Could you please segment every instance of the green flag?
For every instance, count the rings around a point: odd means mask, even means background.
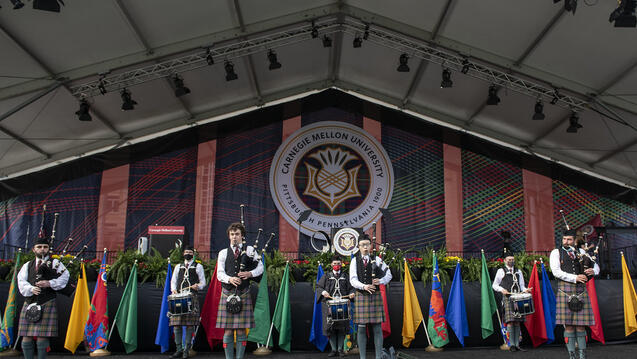
[[[268,286],[266,264],[265,255],[262,253],[262,260],[264,267],[264,271],[259,285],[259,289],[254,308],[255,327],[251,329],[248,336],[248,340],[265,345],[269,334],[269,330],[271,326]]]
[[[289,263],[287,263],[285,269],[280,288],[277,300],[273,317],[273,322],[275,327],[279,333],[279,347],[289,352],[290,352],[292,330],[291,323],[291,315],[289,293]]]
[[[18,251],[16,258],[14,272],[10,286],[3,318],[0,330],[0,346],[3,350],[8,348],[13,344],[14,338],[14,326],[16,307],[17,279],[17,275],[21,267],[21,253]]]
[[[484,252],[482,252],[481,275],[481,320],[482,338],[484,339],[493,334],[494,330],[492,317],[497,309],[496,303],[491,283],[491,279],[488,270]]]
[[[118,331],[125,348],[127,354],[137,349],[137,267],[136,263],[132,269],[115,317],[114,316],[113,328],[118,327]]]

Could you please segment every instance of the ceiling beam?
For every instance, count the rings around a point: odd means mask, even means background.
[[[30,142],[25,140],[24,138],[13,132],[7,129],[2,126],[0,126],[0,132],[1,132],[10,137],[34,151],[42,155],[47,159],[48,159],[52,156],[34,144]]]
[[[623,152],[636,145],[637,145],[637,139],[635,139],[631,141],[602,156],[596,160],[590,163],[590,166],[595,166],[602,162],[603,162],[613,157],[618,154]]]
[[[602,95],[611,88],[617,84],[634,70],[637,66],[637,62],[635,62],[623,70],[621,71],[613,78],[600,88],[598,89],[596,93],[600,95]]]
[[[531,53],[540,43],[552,29],[559,20],[563,17],[566,12],[565,8],[560,6],[560,9],[553,17],[540,33],[536,37],[517,60],[512,64],[516,67],[520,67],[522,64]]]
[[[246,67],[248,74],[250,80],[258,103],[262,103],[262,98],[263,98],[259,82],[256,73],[251,53],[246,56]],[[238,0],[233,0],[233,5],[235,12],[236,17],[241,33],[245,33],[246,29],[240,5]],[[242,38],[248,40],[248,35]]]
[[[486,108],[487,104],[487,100],[485,100],[469,117],[466,121],[465,126],[467,128],[471,127],[477,116]],[[500,91],[502,87],[498,85],[496,85],[496,96],[498,96]]]
[[[557,129],[567,122],[571,116],[571,112],[564,117],[558,121],[552,126],[544,132],[538,136],[530,143],[529,142],[529,147],[531,147],[535,146],[538,142],[546,137],[552,133]]]

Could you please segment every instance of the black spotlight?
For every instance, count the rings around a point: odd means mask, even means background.
[[[323,46],[326,48],[328,48],[332,46],[332,39],[326,35],[325,34],[322,40],[323,44]]]
[[[400,72],[409,72],[410,70],[409,66],[408,65],[409,56],[408,55],[403,53],[403,54],[400,55],[399,60],[399,66],[397,67],[397,71]]]
[[[569,125],[566,131],[568,133],[577,133],[579,129],[584,127],[579,123],[579,117],[575,111],[573,111],[569,119]]]
[[[353,47],[356,48],[360,48],[362,45],[362,41],[363,41],[361,37],[357,35],[354,39],[353,42]]]
[[[312,38],[318,38],[318,30],[316,26],[314,21],[312,21],[312,27],[311,34]]]
[[[226,61],[224,65],[225,70],[226,74],[226,78],[225,76],[226,81],[238,80],[238,77],[234,70],[234,66],[232,62]]]
[[[185,87],[183,79],[178,75],[173,76],[173,80],[175,88],[175,96],[178,97],[188,94],[191,92],[189,88]]]
[[[367,40],[369,36],[369,28],[370,28],[369,24],[366,24],[363,36],[363,40]]]
[[[544,120],[545,118],[545,116],[543,112],[543,104],[541,100],[538,100],[535,105],[534,108],[534,114],[532,118],[534,120]]]
[[[560,96],[559,91],[556,89],[555,88],[554,93],[552,100],[549,102],[553,105],[557,104],[558,100],[559,102]]]
[[[269,66],[269,70],[273,70],[278,69],[282,67],[281,63],[278,62],[277,55],[273,50],[269,50],[267,56],[270,63]]]
[[[98,88],[101,94],[104,95],[108,92],[107,91],[104,83],[102,79],[100,79],[98,86]]]
[[[465,58],[462,63],[463,67],[462,65],[461,73],[466,74],[469,72],[470,66],[469,60],[466,58]]]
[[[497,94],[498,90],[497,86],[492,84],[489,88],[488,93],[488,98],[486,102],[487,105],[498,105],[501,100],[500,99]]]
[[[60,12],[60,3],[64,4],[65,3],[61,0],[34,0],[33,3],[33,9],[48,11],[55,12]]]
[[[214,63],[214,59],[210,51],[210,49],[207,49],[206,52],[206,61],[208,65],[213,65]]]
[[[635,14],[635,10],[637,6],[637,0],[621,0],[619,6],[611,13],[609,18],[609,22],[614,22],[614,27],[637,27],[637,18]]]
[[[90,106],[87,100],[83,98],[82,100],[81,98],[79,110],[74,113],[78,116],[79,121],[92,121],[92,117],[91,117],[89,112],[90,108]]]
[[[121,107],[122,111],[126,111],[133,110],[135,105],[139,104],[131,98],[131,93],[125,87],[121,92],[122,105]]]
[[[22,1],[18,0],[11,0],[11,2],[14,6],[13,9],[22,9],[20,8],[24,7],[24,3]]]
[[[577,0],[565,0],[564,5],[564,9],[568,12],[572,12],[574,15],[577,7]]]
[[[442,72],[442,79],[440,87],[443,88],[451,88],[453,85],[453,83],[451,79],[451,72],[449,69],[445,68]]]

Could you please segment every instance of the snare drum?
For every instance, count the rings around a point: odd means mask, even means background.
[[[349,323],[350,318],[349,305],[349,299],[334,299],[327,301],[328,311],[327,319],[328,323],[345,322]]]
[[[509,299],[510,301],[511,307],[516,316],[521,316],[533,314],[535,312],[532,294],[528,293],[515,293],[511,294]]]
[[[190,314],[194,311],[193,301],[194,295],[190,292],[181,292],[183,293],[172,294],[168,296],[168,303],[169,307],[168,316],[183,315]]]

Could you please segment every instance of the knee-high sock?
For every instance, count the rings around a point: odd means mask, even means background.
[[[23,352],[23,354],[25,359],[34,359],[34,354],[35,352],[33,340],[29,340],[27,341],[23,340],[21,345]]]
[[[579,349],[581,350],[585,350],[587,346],[586,339],[586,335],[587,335],[586,331],[578,331],[576,332],[577,338],[577,344]]]
[[[344,347],[345,334],[343,331],[339,331],[338,333],[337,331],[337,345],[338,351],[343,351]]]
[[[230,334],[232,335],[224,335],[223,340],[223,345],[226,359],[235,359],[234,356],[234,335]]]
[[[244,355],[247,342],[247,338],[245,334],[241,334],[243,335],[237,335],[236,340],[237,338],[236,358],[237,359],[242,359]]]
[[[185,338],[182,345],[184,349],[185,350],[189,350],[191,347],[192,340],[192,336],[194,331],[194,327],[192,326],[186,326],[185,329]]]
[[[357,339],[359,350],[359,355],[360,359],[365,359],[366,357],[366,348],[367,340],[366,325],[360,325],[359,323],[358,328],[357,335]]]
[[[183,347],[182,346],[182,327],[180,326],[174,326],[173,328],[174,338],[176,346],[176,351],[182,351]]]
[[[381,323],[372,324],[372,326],[374,339],[375,351],[375,358],[377,359],[381,359],[382,357],[383,343],[383,338],[382,327]]]
[[[565,332],[564,334],[567,350],[574,353],[575,350],[576,334],[575,332]]]
[[[510,340],[511,345],[516,347],[519,346],[519,341],[520,327],[515,325],[511,325],[509,328]]]
[[[329,337],[329,342],[331,347],[331,351],[333,352],[338,351],[338,344],[337,339],[338,341],[338,336],[334,331]]]
[[[49,346],[49,339],[45,338],[38,338],[37,343],[37,358],[40,359],[45,359],[47,356],[47,349]]]

